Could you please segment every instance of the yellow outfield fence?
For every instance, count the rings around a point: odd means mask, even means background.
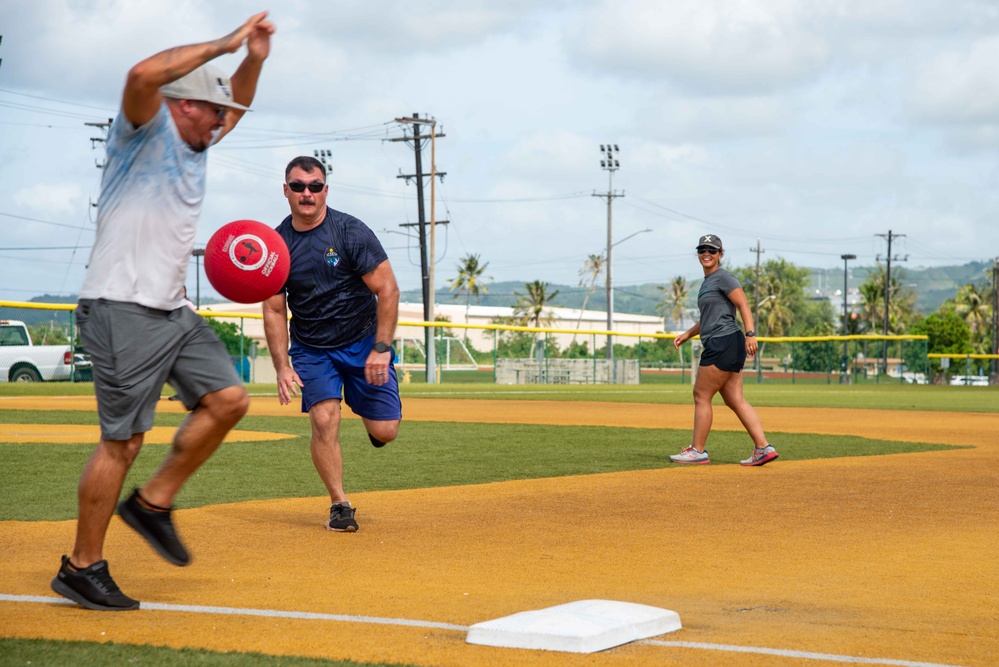
[[[554,327],[534,327],[503,323],[473,324],[400,320],[395,341],[396,365],[404,381],[426,381],[428,330],[433,337],[436,363],[433,381],[490,382],[526,384],[689,383],[696,374],[701,344],[697,338],[678,349],[674,348],[675,331],[650,333]],[[968,378],[988,377],[990,368],[999,355],[963,354],[929,354],[927,335],[867,335],[795,337],[759,336],[759,354],[748,359],[744,372],[747,381],[774,383],[950,383],[954,377],[962,378],[962,384],[981,384],[981,379],[970,382]],[[79,343],[72,314],[76,304],[0,301],[0,320],[24,322],[35,346],[67,345],[72,352],[70,381],[89,381],[89,361]],[[261,313],[214,311],[207,305],[196,312],[211,319],[246,382],[274,382],[274,370],[267,354]],[[6,352],[0,345],[0,382],[10,381],[10,363],[3,362]],[[475,349],[468,331],[478,329],[477,344],[490,349]],[[960,365],[963,372],[957,377],[952,370]]]

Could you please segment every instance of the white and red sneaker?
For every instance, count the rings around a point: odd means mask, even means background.
[[[706,464],[710,463],[709,456],[707,451],[699,452],[691,445],[682,450],[679,454],[669,456],[670,461],[675,463],[694,464]]]
[[[779,455],[772,445],[768,444],[765,448],[755,448],[751,457],[740,462],[742,466],[761,466],[778,458]]]

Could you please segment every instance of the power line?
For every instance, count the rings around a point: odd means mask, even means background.
[[[91,228],[86,226],[76,226],[28,217],[4,212],[0,212],[0,216],[23,220],[33,222],[45,224],[77,230],[81,229],[86,230],[95,231]]]
[[[4,93],[24,97],[46,101],[53,102],[70,106],[74,106],[102,111],[102,113],[108,113],[108,107],[101,107],[88,105],[77,102],[66,101],[53,98],[14,91],[13,90],[0,88],[0,93]]]
[[[80,248],[80,246],[59,246],[57,247],[14,247],[0,248],[0,251],[39,251],[62,250],[76,250]],[[93,246],[85,246],[89,248]]]

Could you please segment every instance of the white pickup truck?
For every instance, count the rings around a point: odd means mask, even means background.
[[[69,345],[33,345],[25,322],[14,320],[0,320],[0,382],[28,382],[80,380],[83,373],[90,371],[90,363],[80,355],[75,356]]]

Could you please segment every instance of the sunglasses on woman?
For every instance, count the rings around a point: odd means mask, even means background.
[[[326,184],[322,182],[316,181],[307,184],[297,180],[287,184],[290,190],[296,193],[303,193],[307,187],[311,193],[318,193],[322,191]]]
[[[711,255],[715,255],[719,253],[719,249],[709,247],[701,246],[696,248],[697,254],[709,253]]]

